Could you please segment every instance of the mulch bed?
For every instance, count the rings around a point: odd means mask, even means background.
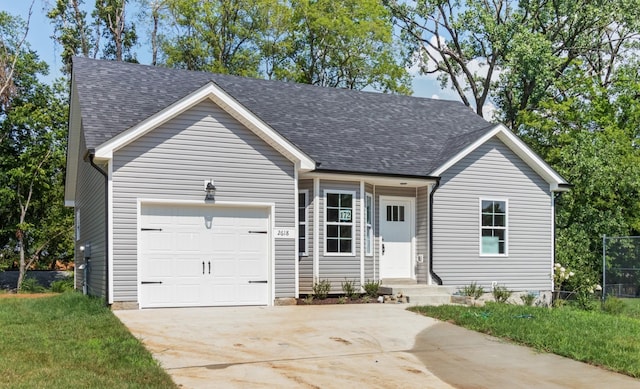
[[[310,303],[304,298],[297,298],[297,305],[321,305],[344,304],[364,304],[368,303],[373,304],[378,304],[377,300],[372,298],[367,299],[363,297],[352,299],[347,299],[341,302],[340,297],[334,296],[330,296],[325,299],[321,299],[315,298]]]

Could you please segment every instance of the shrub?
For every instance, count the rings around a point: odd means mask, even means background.
[[[507,289],[506,286],[495,286],[492,291],[493,296],[496,302],[502,303],[506,303],[511,296],[513,292]]]
[[[50,288],[52,292],[57,293],[62,293],[74,289],[74,282],[73,277],[70,277],[63,279],[52,282]]]
[[[38,283],[37,279],[30,277],[27,276],[23,281],[21,287],[20,292],[35,293],[44,293],[46,290],[43,286]]]
[[[610,314],[617,315],[622,314],[625,309],[625,304],[623,300],[619,298],[612,296],[607,297],[602,306],[602,310]]]
[[[380,281],[373,281],[367,280],[363,286],[365,291],[366,295],[371,297],[373,298],[377,298],[380,285]]]
[[[324,279],[319,282],[315,283],[314,284],[312,288],[313,292],[313,293],[318,299],[322,300],[326,299],[329,293],[331,288],[331,284],[329,280]]]
[[[305,305],[311,305],[313,302],[314,296],[310,294],[306,296],[303,301]]]
[[[345,304],[347,300],[347,297],[345,296],[340,296],[339,298],[338,296],[338,300],[337,303],[340,304]]]
[[[520,297],[524,305],[529,306],[533,306],[536,296],[535,294],[529,292],[529,293],[520,296]]]
[[[460,293],[464,296],[472,297],[476,299],[480,298],[484,293],[484,290],[482,286],[477,286],[477,282],[474,282],[469,285],[466,285],[460,289]]]
[[[355,285],[355,280],[348,281],[345,277],[345,281],[341,283],[342,290],[347,298],[357,298],[358,296]]]

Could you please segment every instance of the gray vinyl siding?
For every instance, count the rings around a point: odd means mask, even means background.
[[[307,192],[307,210],[306,214],[307,226],[307,232],[306,236],[307,242],[307,256],[299,256],[299,292],[302,294],[306,294],[311,293],[313,284],[313,252],[314,247],[313,236],[313,224],[314,220],[313,207],[314,194],[313,189],[313,180],[300,180],[298,186],[299,191],[306,190]]]
[[[375,218],[378,212],[376,208],[377,206],[375,200],[374,190],[374,186],[370,184],[365,184],[365,193],[372,194],[373,205],[372,203],[373,211],[373,219],[372,221],[374,229],[373,240],[372,244],[373,246],[373,255],[369,256],[365,254],[364,269],[364,280],[374,281],[375,277],[374,266],[376,266],[376,252],[377,248],[375,236],[376,236],[375,227]],[[366,229],[365,231],[365,240],[366,238]],[[367,203],[363,203],[365,207]],[[365,221],[366,224],[366,218]]]
[[[494,138],[478,148],[443,174],[440,188],[435,192],[434,207],[434,269],[445,285],[460,287],[475,282],[488,290],[493,280],[512,290],[551,290],[552,234],[551,196],[548,184],[523,161],[499,140]],[[488,257],[479,255],[480,211],[479,198],[506,198],[508,202],[508,257]]]
[[[216,187],[215,200],[219,202],[255,202],[275,204],[275,227],[296,228],[294,164],[213,103],[207,100],[190,109],[115,152],[113,173],[114,301],[137,301],[137,198],[204,201],[204,180],[214,178]],[[295,296],[295,239],[275,239],[275,257],[273,261],[275,276],[275,298]]]
[[[78,172],[74,216],[74,221],[77,210],[80,212],[80,240],[75,240],[75,260],[76,268],[84,262],[84,255],[79,246],[91,247],[91,256],[89,260],[87,279],[88,291],[89,295],[104,297],[106,292],[106,279],[105,266],[106,262],[105,247],[105,197],[104,178],[89,162],[82,159],[86,149],[84,138],[81,139],[78,166]],[[76,288],[81,291],[84,275],[83,270],[76,270]]]
[[[360,190],[360,182],[355,182],[320,180],[320,193],[319,197],[320,201],[319,240],[318,244],[319,248],[319,269],[318,280],[329,280],[332,285],[331,293],[342,293],[341,282],[348,280],[355,280],[357,287],[360,287],[361,268],[360,243]],[[354,255],[325,255],[325,224],[326,213],[325,206],[326,200],[325,196],[326,192],[331,190],[342,191],[350,191],[354,192],[354,208],[352,218],[354,222],[353,238],[354,250]]]
[[[429,201],[429,187],[426,186],[418,188],[416,203],[417,213],[415,225],[416,225],[416,255],[418,256],[422,255],[423,259],[423,263],[416,263],[416,281],[420,284],[427,284],[429,276],[428,272],[429,244],[428,221],[429,215],[428,211]]]

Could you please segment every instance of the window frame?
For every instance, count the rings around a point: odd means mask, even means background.
[[[75,241],[80,241],[81,237],[80,210],[81,209],[76,209],[75,216]]]
[[[324,226],[323,233],[323,246],[324,256],[356,256],[356,244],[357,240],[356,233],[356,199],[357,201],[356,192],[357,191],[329,189],[325,189],[323,192],[323,222]],[[344,222],[328,222],[327,212],[328,214],[327,198],[329,194],[339,194],[337,195],[347,194],[351,195],[352,200],[351,207],[352,214],[351,215],[351,222],[348,223]],[[352,243],[351,248],[351,252],[330,252],[326,250],[328,246],[327,242],[329,238],[327,233],[329,225],[346,226],[351,227],[351,237]]]
[[[364,219],[365,223],[364,228],[365,228],[365,232],[364,236],[365,242],[363,242],[365,249],[365,256],[374,256],[374,236],[375,206],[373,196],[372,194],[367,192],[365,195],[365,202],[364,207],[365,215]],[[368,241],[369,245],[366,245]]]
[[[495,197],[480,197],[478,204],[478,208],[479,212],[478,217],[479,232],[478,230],[479,242],[478,247],[479,249],[479,257],[508,257],[509,253],[509,203],[507,198]],[[482,205],[483,201],[502,202],[504,203],[505,211],[505,222],[503,227],[489,226],[483,226],[483,209]],[[504,230],[504,253],[483,253],[483,247],[482,236],[483,229]]]
[[[309,190],[305,189],[298,191],[298,196],[304,195],[304,204],[300,204],[300,198],[298,198],[298,219],[297,223],[298,227],[298,256],[308,256],[309,240],[308,241],[309,230],[308,225],[309,214],[308,210],[309,204]],[[300,226],[304,225],[304,247],[300,247],[301,230]],[[300,221],[300,212],[303,212],[305,217],[303,222]]]

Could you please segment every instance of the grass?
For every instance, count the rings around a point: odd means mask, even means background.
[[[84,296],[75,292],[67,292],[56,296],[33,299],[0,298],[0,346],[2,362],[0,366],[0,388],[172,388],[176,387],[166,372],[160,368],[151,355],[100,300]]]
[[[489,303],[484,307],[444,306],[413,307],[409,310],[442,320],[452,322],[463,327],[513,341],[541,351],[553,353],[599,366],[634,377],[640,377],[640,320],[624,315],[612,315],[597,311],[584,311],[569,307],[551,309],[546,308]],[[640,304],[634,303],[634,307],[640,308]]]
[[[626,315],[633,318],[640,319],[640,298],[625,298],[627,299],[622,299],[625,305],[625,309],[622,313]]]

